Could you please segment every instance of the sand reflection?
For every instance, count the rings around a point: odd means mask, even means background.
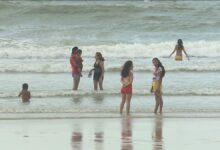
[[[74,150],[82,150],[82,140],[83,136],[81,132],[77,131],[78,132],[73,132],[71,140],[72,148]]]
[[[127,117],[122,118],[122,122],[121,123],[122,127],[121,132],[121,150],[131,150],[133,149],[132,140],[132,128],[131,119],[128,115]]]
[[[94,135],[95,149],[96,150],[103,150],[104,148],[104,137],[103,126],[103,122],[101,120],[97,120],[95,123]]]
[[[95,142],[95,149],[98,150],[103,150],[104,149],[103,145],[104,147],[103,142],[104,144],[104,133],[102,132],[95,132],[94,135],[95,133],[94,137],[95,136],[94,140]]]
[[[152,134],[153,146],[153,150],[163,150],[163,139],[162,135],[163,131],[162,132],[163,126],[163,117],[161,116],[156,116],[154,120],[154,126]]]

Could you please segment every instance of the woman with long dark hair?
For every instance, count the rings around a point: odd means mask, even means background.
[[[164,67],[158,58],[153,58],[152,62],[155,68],[154,67],[153,74],[153,79],[151,91],[153,94],[154,92],[156,104],[155,105],[154,113],[157,114],[158,108],[160,108],[159,111],[160,114],[162,114],[163,105],[162,92],[162,80],[165,75],[165,71]]]
[[[183,45],[183,43],[182,39],[178,39],[177,44],[175,47],[175,48],[171,54],[168,56],[170,57],[176,52],[175,60],[178,61],[182,61],[182,52],[184,52],[184,53],[188,59],[189,61],[189,55],[187,54]]]
[[[98,84],[101,91],[102,89],[103,91],[103,87],[104,71],[104,59],[101,53],[100,52],[96,52],[95,59],[94,68],[90,70],[89,75],[89,77],[92,73],[93,70],[94,72],[93,78],[94,86],[94,90],[97,90],[98,88]]]
[[[133,71],[132,73],[133,67],[133,62],[129,60],[130,61],[126,61],[121,71],[121,81],[122,85],[121,90],[121,98],[120,109],[120,113],[122,114],[124,106],[125,102],[126,104],[126,113],[129,114],[130,112],[130,103],[132,95],[132,89],[133,75]]]

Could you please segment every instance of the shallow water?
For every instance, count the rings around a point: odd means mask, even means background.
[[[30,103],[22,103],[17,100],[19,99],[1,99],[0,104],[0,110],[2,114],[1,118],[7,119],[7,115],[10,118],[42,118],[46,117],[53,118],[76,118],[80,116],[85,117],[109,117],[107,116],[116,117],[120,117],[119,112],[120,96],[102,96],[94,94],[90,96],[81,96],[65,97],[43,98],[37,98],[33,99]],[[184,117],[189,117],[196,116],[192,114],[200,115],[198,114],[205,115],[202,113],[210,113],[210,118],[216,115],[219,116],[219,106],[220,104],[218,96],[163,96],[164,103],[164,107],[163,111],[167,117],[171,115],[173,117],[178,113],[186,113]],[[131,103],[131,114],[135,116],[152,116],[154,108],[155,101],[153,96],[133,96]],[[78,114],[82,113],[82,115]]]
[[[84,72],[80,82],[78,91],[72,91],[72,78],[70,73],[31,73],[0,73],[0,80],[3,86],[0,87],[0,98],[13,98],[17,97],[18,93],[21,88],[21,85],[25,82],[29,83],[29,88],[32,93],[34,99],[35,98],[59,97],[71,97],[75,95],[82,96],[87,96],[95,94],[99,94],[104,97],[107,95],[119,95],[121,86],[120,79],[120,72],[106,72],[105,75],[103,84],[104,90],[102,91],[94,92],[93,87],[93,79],[86,76],[88,72]],[[167,72],[165,77],[163,81],[163,91],[164,95],[183,95],[187,96],[194,95],[203,96],[201,95],[214,96],[220,96],[220,77],[218,72]],[[152,79],[152,74],[149,72],[134,72],[134,81],[133,83],[134,95],[151,95],[150,90]]]
[[[7,113],[27,112],[31,113],[52,112],[62,113],[69,112],[112,112],[117,114],[120,97],[119,93],[120,89],[120,71],[121,67],[126,60],[131,59],[134,64],[134,80],[133,87],[134,91],[132,101],[132,112],[151,112],[154,104],[154,99],[149,90],[151,86],[152,74],[152,57],[158,57],[166,68],[166,73],[163,83],[163,89],[165,105],[165,112],[200,112],[216,112],[220,106],[219,102],[220,88],[220,42],[219,17],[220,11],[219,6],[219,2],[215,1],[192,2],[190,1],[140,1],[136,2],[126,1],[99,1],[95,2],[83,1],[0,1],[0,81],[1,85],[0,90],[0,111]],[[83,77],[80,82],[79,91],[75,92],[72,91],[72,79],[70,71],[69,57],[72,46],[79,46],[83,51]],[[92,68],[94,61],[94,56],[96,51],[100,51],[105,58],[105,68],[104,91],[94,92],[92,79],[87,77],[88,71]],[[183,62],[176,62],[173,57],[169,59],[167,57],[174,48],[178,38],[183,38],[184,45],[187,52],[190,56],[190,61],[186,60],[185,55]],[[28,83],[32,96],[31,103],[26,105],[21,104],[17,96],[23,83]]]

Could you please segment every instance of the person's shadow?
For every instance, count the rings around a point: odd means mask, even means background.
[[[121,150],[131,150],[133,149],[132,140],[132,127],[131,118],[129,116],[125,116],[127,117],[122,118],[121,125]]]
[[[161,116],[155,116],[154,123],[154,125],[152,133],[153,146],[153,150],[163,150],[163,138],[162,133],[163,135],[163,129],[162,131],[163,127],[163,117]]]

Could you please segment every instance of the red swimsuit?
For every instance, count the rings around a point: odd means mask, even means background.
[[[122,86],[121,91],[122,94],[132,94],[132,84],[130,84],[126,86]]]

